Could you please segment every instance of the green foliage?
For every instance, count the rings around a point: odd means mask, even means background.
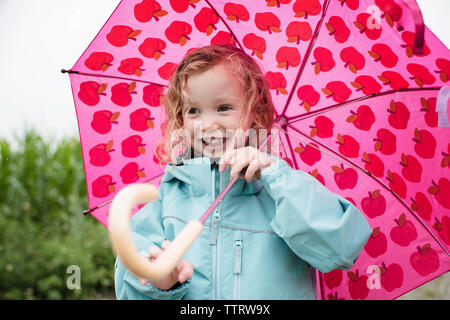
[[[13,148],[10,142],[0,139],[0,299],[75,299],[98,298],[103,295],[114,297],[114,257],[109,242],[106,228],[92,217],[82,215],[82,211],[88,208],[84,169],[82,160],[80,144],[77,138],[67,138],[58,142],[46,141],[37,133],[31,129],[21,138],[17,138],[17,147]],[[79,267],[81,289],[69,289],[66,282],[73,273],[67,273],[67,268],[73,264]]]

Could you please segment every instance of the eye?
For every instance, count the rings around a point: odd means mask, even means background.
[[[229,111],[227,110],[231,109],[231,107],[227,105],[222,105],[217,109],[220,111]]]
[[[200,111],[196,108],[190,108],[187,113],[190,114],[196,114],[196,111]]]

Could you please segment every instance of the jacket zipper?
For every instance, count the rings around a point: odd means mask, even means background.
[[[235,257],[233,274],[234,278],[234,291],[233,296],[234,294],[234,300],[240,299],[239,298],[240,283],[240,279],[242,260],[242,240],[235,240],[234,246],[235,252]]]
[[[210,242],[211,247],[212,245],[213,263],[212,285],[213,287],[212,298],[215,300],[219,299],[219,290],[220,286],[219,282],[220,268],[220,257],[219,224],[221,219],[220,214],[221,200],[214,212],[212,219],[212,228]],[[215,171],[213,168],[212,173],[212,194],[213,202],[215,199]],[[220,177],[220,183],[222,182],[221,175]]]

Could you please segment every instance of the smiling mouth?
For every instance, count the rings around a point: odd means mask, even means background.
[[[202,141],[202,146],[205,148],[215,148],[223,146],[225,146],[227,141],[226,142],[226,138],[218,138],[220,139],[215,139],[211,141],[206,142],[203,138]]]

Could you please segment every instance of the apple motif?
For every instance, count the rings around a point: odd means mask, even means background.
[[[365,169],[375,176],[380,177],[380,178],[384,176],[384,164],[383,162],[376,154],[363,152],[363,156],[362,161],[365,162]]]
[[[323,177],[318,171],[318,169],[315,169],[310,172],[307,172],[316,179],[325,186],[325,182]],[[292,165],[291,167],[293,167]]]
[[[106,143],[107,144],[103,143],[99,144],[90,149],[89,153],[90,159],[90,163],[95,166],[99,166],[100,167],[105,166],[110,162],[111,158],[109,154],[109,152],[113,152],[114,150],[113,148],[112,150],[113,144],[113,140],[111,140]]]
[[[320,2],[317,0],[298,0],[294,3],[293,8],[292,8],[295,14],[295,17],[299,18],[303,18],[307,19],[309,15],[314,16],[315,16],[321,13],[322,8]]]
[[[401,76],[398,72],[392,71],[385,71],[380,75],[379,74],[378,78],[383,84],[384,85],[388,85],[394,90],[396,90],[409,87],[409,83],[404,79],[402,75]]]
[[[337,139],[336,143],[340,144],[339,145],[339,152],[343,155],[350,158],[354,158],[359,156],[359,151],[360,147],[358,142],[351,136],[347,135],[342,135],[338,133],[337,135]]]
[[[348,290],[353,300],[361,299],[362,300],[366,298],[369,292],[369,287],[368,289],[367,283],[368,277],[364,275],[360,276],[359,275],[359,269],[354,272],[350,271],[346,272],[349,279],[348,284]]]
[[[265,53],[266,49],[266,43],[264,38],[258,36],[253,33],[248,33],[250,34],[245,35],[243,39],[243,44],[247,49],[251,50],[251,56],[256,55],[259,59],[263,60],[263,53]]]
[[[375,121],[375,116],[372,110],[369,106],[365,105],[360,105],[362,106],[358,107],[357,112],[351,111],[351,115],[346,119],[346,122],[352,123],[355,127],[361,130],[365,131],[369,131]]]
[[[360,13],[357,17],[356,21],[354,21],[354,25],[358,28],[361,34],[365,34],[369,39],[373,40],[377,40],[380,36],[382,32],[382,28],[377,21],[371,14],[367,13]],[[375,22],[376,26],[374,27],[372,26]]]
[[[417,155],[425,159],[430,159],[434,158],[435,154],[436,146],[436,140],[430,132],[425,129],[420,130],[416,128],[414,134],[413,140],[415,143],[414,149]]]
[[[142,143],[142,137],[138,135],[133,135],[123,140],[121,145],[122,147],[122,154],[126,157],[133,158],[137,157],[142,154],[145,154],[146,150],[145,148],[145,144]]]
[[[398,57],[389,46],[383,43],[378,43],[373,45],[370,51],[368,51],[368,52],[375,62],[380,62],[384,67],[388,68],[392,68],[396,66],[398,62]]]
[[[373,258],[375,258],[385,253],[387,249],[387,241],[386,237],[384,233],[380,231],[380,227],[378,226],[374,228],[373,227],[373,231],[366,244],[364,247],[364,249],[369,256]]]
[[[407,107],[401,102],[396,102],[393,100],[391,100],[389,109],[387,109],[388,113],[390,113],[389,118],[388,116],[388,121],[393,128],[398,129],[406,129],[410,118],[410,113]]]
[[[217,29],[215,25],[219,22],[219,18],[215,12],[211,9],[207,7],[203,7],[200,11],[194,18],[194,23],[198,31],[201,32],[206,33],[207,36],[212,35],[213,31]]]
[[[400,164],[403,166],[402,170],[402,174],[405,179],[411,182],[417,183],[421,181],[422,167],[420,163],[414,156],[410,155],[406,155],[402,152],[401,160]]]
[[[443,216],[440,222],[437,217],[435,218],[436,222],[437,223],[433,224],[433,228],[438,231],[441,238],[445,243],[450,245],[450,220],[449,216]]]
[[[290,22],[286,29],[286,35],[288,38],[287,42],[292,43],[294,43],[298,45],[301,41],[305,41],[305,42],[309,41],[312,37],[312,30],[309,23],[302,21],[293,21],[291,22]]]
[[[95,197],[99,198],[103,198],[115,192],[115,183],[110,175],[103,175],[98,178],[92,182],[91,186],[92,188],[92,193]]]
[[[428,70],[425,66],[413,63],[411,63],[407,65],[407,67],[408,72],[412,75],[411,79],[413,79],[419,87],[423,88],[423,85],[429,85],[433,84],[436,80],[435,78]]]
[[[151,117],[151,111],[145,108],[140,108],[130,114],[130,128],[136,131],[140,131],[141,132],[145,131],[150,128],[154,129],[154,122],[153,124],[154,117]]]
[[[265,76],[270,90],[276,90],[276,94],[278,95],[280,93],[284,95],[287,95],[286,85],[286,80],[282,72],[274,72],[268,71]]]
[[[118,124],[117,120],[120,115],[120,112],[116,112],[112,113],[111,111],[107,110],[102,110],[95,112],[93,116],[93,120],[91,122],[91,127],[97,132],[101,134],[104,134],[109,133],[112,127],[112,124]]]
[[[326,88],[323,88],[322,91],[327,97],[328,98],[332,98],[335,102],[339,103],[347,101],[350,96],[352,92],[342,81],[330,81],[326,86]]]
[[[294,67],[298,66],[300,64],[300,60],[301,60],[300,54],[297,48],[282,46],[278,49],[278,50],[276,54],[276,59],[278,64],[277,67],[279,68],[288,70],[289,66]]]
[[[223,31],[218,31],[215,36],[211,39],[210,44],[228,44],[236,46],[236,45],[232,37],[231,33]]]
[[[92,106],[97,105],[100,101],[100,95],[106,95],[104,92],[106,89],[108,85],[106,83],[100,84],[94,81],[87,81],[80,84],[80,91],[78,92],[78,96],[81,101],[87,105]]]
[[[403,271],[400,265],[393,263],[387,267],[383,261],[380,267],[380,282],[382,287],[386,290],[390,292],[397,288],[401,287],[403,283]]]
[[[161,55],[165,54],[163,50],[166,48],[166,43],[162,40],[158,38],[146,38],[143,42],[139,47],[138,49],[141,54],[145,57],[148,58],[152,58],[156,60],[158,60],[161,56]],[[167,30],[166,28],[166,32],[167,34]]]
[[[326,288],[332,289],[340,286],[343,276],[343,271],[339,269],[336,269],[324,274],[323,273],[325,284],[328,287]]]
[[[422,276],[426,276],[438,270],[439,266],[439,258],[437,252],[433,249],[429,243],[422,246],[417,246],[417,252],[414,252],[410,257],[410,263],[412,267],[416,272]]]
[[[384,214],[386,210],[386,200],[384,196],[380,194],[380,191],[381,190],[377,189],[372,192],[369,191],[369,196],[368,197],[364,197],[361,202],[361,207],[365,214],[370,218],[374,218],[378,216],[380,216]]]
[[[406,199],[406,195],[407,187],[404,181],[401,176],[396,173],[393,173],[389,170],[388,169],[386,178],[389,182],[389,186],[392,190],[395,193],[400,197],[404,199]]]
[[[433,195],[434,195],[436,200],[446,209],[450,209],[450,182],[447,178],[443,177],[439,179],[438,184],[433,180],[432,182],[432,186],[428,188],[428,192]]]
[[[148,105],[154,107],[160,106],[161,104],[160,98],[163,93],[164,87],[160,85],[151,83],[143,88],[143,101]]]
[[[315,65],[315,73],[316,75],[320,73],[321,72],[327,72],[331,70],[335,67],[335,62],[333,58],[332,53],[331,51],[327,49],[322,47],[319,47],[315,49],[313,54],[315,59],[316,60],[310,64]]]
[[[359,6],[359,0],[338,0],[341,4],[343,7],[345,3],[349,9],[353,10],[357,10]]]
[[[358,70],[362,70],[364,68],[365,64],[365,59],[363,55],[353,47],[347,47],[342,50],[341,51],[340,56],[341,60],[345,63],[344,67],[346,68],[348,67],[350,71],[356,74]]]
[[[320,94],[310,85],[305,85],[298,88],[297,93],[298,98],[303,102],[299,104],[301,105],[299,106],[303,106],[306,111],[309,112],[311,108],[311,107],[316,106],[320,99]]]
[[[426,40],[424,43],[423,49],[423,53],[421,54],[415,54],[413,51],[415,39],[415,34],[412,32],[408,31],[404,31],[401,36],[404,42],[405,43],[401,45],[401,47],[406,49],[406,54],[409,58],[413,57],[413,55],[420,57],[426,56],[430,54],[430,50],[426,43]]]
[[[125,107],[131,104],[132,100],[132,98],[131,94],[135,94],[138,92],[134,91],[136,87],[136,82],[133,82],[129,84],[127,83],[119,83],[115,85],[111,88],[111,101],[115,104],[122,107]]]
[[[249,13],[247,9],[242,5],[241,4],[229,3],[227,2],[224,7],[223,9],[225,14],[226,14],[228,20],[233,21],[237,21],[235,22],[239,23],[239,21],[248,21],[249,19]]]
[[[127,164],[121,169],[120,174],[123,183],[126,184],[133,183],[146,176],[144,171],[143,170],[145,169],[139,169],[139,165],[135,162],[131,162]]]
[[[92,52],[88,58],[85,62],[86,68],[87,66],[90,70],[99,71],[105,71],[112,65],[111,63],[114,59],[112,55],[106,52]]]
[[[332,136],[333,136],[333,132],[334,124],[332,120],[325,116],[319,116],[315,118],[314,122],[315,126],[310,126],[311,130],[310,135],[311,137],[315,137],[316,135],[321,138],[328,138]]]
[[[282,31],[280,28],[281,24],[281,23],[278,17],[271,12],[265,12],[263,13],[256,13],[255,16],[255,24],[258,29],[262,31],[268,31],[270,35],[273,32],[278,33]]]
[[[437,99],[433,97],[428,99],[422,97],[421,100],[421,104],[422,108],[420,110],[421,112],[425,112],[425,114],[424,119],[428,126],[433,127],[437,127],[438,123],[438,114],[436,111],[436,105]]]
[[[159,18],[164,16],[167,15],[167,11],[163,10],[161,10],[161,7],[159,3],[154,0],[143,0],[143,1],[136,5],[135,4],[134,10],[134,14],[136,19],[140,22],[147,22],[151,20],[153,18],[157,21],[159,21]]]
[[[379,7],[381,11],[383,11],[382,17],[384,17],[387,23],[392,27],[394,26],[394,22],[398,22],[400,19],[402,15],[402,8],[392,0],[375,0],[375,4]]]
[[[275,6],[279,8],[280,6],[280,4],[288,4],[293,0],[266,0],[266,5],[269,7],[273,7]]]
[[[328,23],[326,23],[326,27],[329,32],[329,36],[334,36],[335,40],[339,43],[345,43],[348,39],[350,35],[350,30],[346,25],[344,21],[341,17],[337,16],[331,16]]]
[[[436,66],[440,69],[436,71],[435,72],[439,74],[441,81],[445,83],[446,82],[449,80],[450,74],[450,60],[442,58],[440,58],[436,60]]]
[[[394,220],[398,226],[393,227],[390,232],[390,236],[393,242],[401,246],[406,247],[413,241],[417,239],[417,233],[416,229],[412,223],[406,219],[406,216],[403,212],[399,217],[399,218]]]
[[[115,25],[111,30],[106,36],[107,39],[110,44],[117,47],[122,47],[128,44],[128,41],[130,40],[137,41],[136,37],[141,34],[142,30],[135,30],[132,28],[128,26],[122,25]]]
[[[168,41],[176,44],[180,44],[180,46],[184,46],[190,38],[189,35],[192,31],[191,25],[183,21],[173,21],[166,29],[164,33]],[[162,44],[159,45],[153,44],[153,48],[148,49],[149,51],[154,50],[158,51],[154,51],[159,59],[157,52],[166,47],[164,42],[164,48],[162,48]]]
[[[118,71],[124,74],[129,75],[133,75],[140,76],[142,75],[142,71],[146,71],[140,67],[143,65],[143,61],[139,58],[129,58],[121,61],[121,63],[118,69]]]
[[[432,210],[432,206],[429,200],[424,193],[420,192],[417,192],[415,198],[411,198],[412,203],[411,204],[411,209],[415,211],[419,216],[425,220],[429,221],[431,218]]]
[[[387,129],[382,128],[377,131],[377,138],[373,139],[375,141],[374,150],[376,151],[380,151],[382,154],[387,155],[391,155],[395,153],[396,151],[396,137],[392,132]]]
[[[312,143],[305,146],[301,143],[300,143],[298,147],[296,147],[294,151],[299,154],[304,163],[308,164],[310,166],[314,165],[316,162],[320,161],[321,157],[321,153],[316,144]]]
[[[443,156],[441,163],[441,167],[444,168],[449,168],[450,170],[450,143],[448,143],[447,152],[442,152],[442,156]]]
[[[349,168],[345,169],[342,163],[341,166],[332,166],[332,170],[335,172],[334,177],[336,184],[341,190],[348,189],[352,189],[356,186],[358,178],[358,176],[357,172],[353,168]]]
[[[170,0],[170,4],[172,8],[175,12],[182,13],[183,13],[188,10],[189,6],[190,6],[195,9],[196,8],[195,3],[197,3],[201,0]]]
[[[369,95],[380,92],[382,88],[380,84],[372,77],[370,76],[363,75],[357,77],[354,82],[351,82],[351,85],[358,91],[362,90],[362,91],[365,95]]]
[[[171,76],[176,70],[178,66],[177,64],[170,62],[168,62],[159,68],[158,69],[158,73],[161,78],[165,80],[169,80]]]

